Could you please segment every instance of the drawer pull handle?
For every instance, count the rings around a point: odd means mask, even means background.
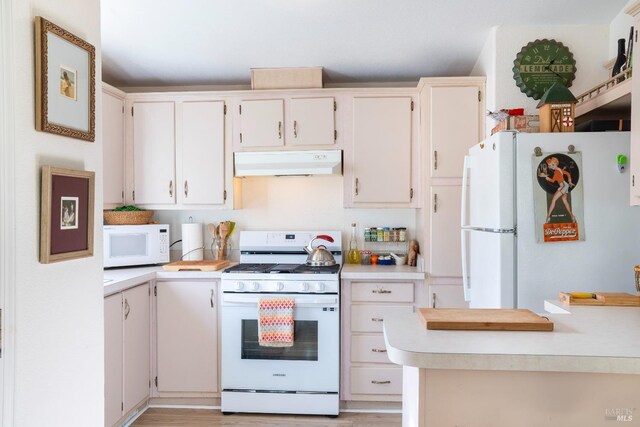
[[[390,380],[384,381],[380,381],[372,380],[371,383],[376,385],[380,385],[389,384],[392,382]]]
[[[371,321],[378,322],[382,322],[383,320],[383,318],[371,318]]]
[[[388,351],[385,349],[378,349],[375,348],[371,349],[372,352],[377,353],[385,353]]]
[[[371,291],[373,292],[371,293],[378,294],[391,294],[392,292],[391,290],[379,289],[375,289]]]

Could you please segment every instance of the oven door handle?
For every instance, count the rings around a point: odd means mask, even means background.
[[[295,298],[295,306],[316,306],[337,305],[338,303],[338,299],[336,295],[331,297],[305,298]],[[222,303],[225,304],[230,303],[240,305],[257,305],[261,297],[233,294],[223,294],[223,298]]]

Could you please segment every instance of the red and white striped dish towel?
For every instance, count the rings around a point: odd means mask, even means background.
[[[294,314],[295,298],[260,298],[258,305],[258,334],[260,346],[277,347],[289,347],[293,346],[294,340]]]

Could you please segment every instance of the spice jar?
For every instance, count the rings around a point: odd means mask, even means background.
[[[376,254],[371,254],[370,257],[370,261],[371,265],[377,265],[378,263],[378,255]]]
[[[369,265],[371,262],[371,251],[365,250],[361,251],[360,250],[361,258],[361,265]]]
[[[390,240],[390,228],[388,227],[384,227],[383,230],[383,241],[385,242],[389,242]]]
[[[406,228],[402,227],[403,228],[399,228],[399,241],[401,242],[405,242],[406,240]]]

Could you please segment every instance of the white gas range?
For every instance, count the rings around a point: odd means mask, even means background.
[[[341,265],[341,233],[337,231],[245,231],[240,234],[240,263],[222,272],[222,363],[222,413],[240,412],[339,415],[340,344],[339,273]],[[294,320],[294,344],[290,347],[274,347],[260,346],[258,339],[258,301],[272,296],[295,299]],[[315,245],[324,244],[336,259],[336,265],[312,267],[305,264],[307,257],[304,247],[317,235],[328,235],[333,241],[316,240]]]

